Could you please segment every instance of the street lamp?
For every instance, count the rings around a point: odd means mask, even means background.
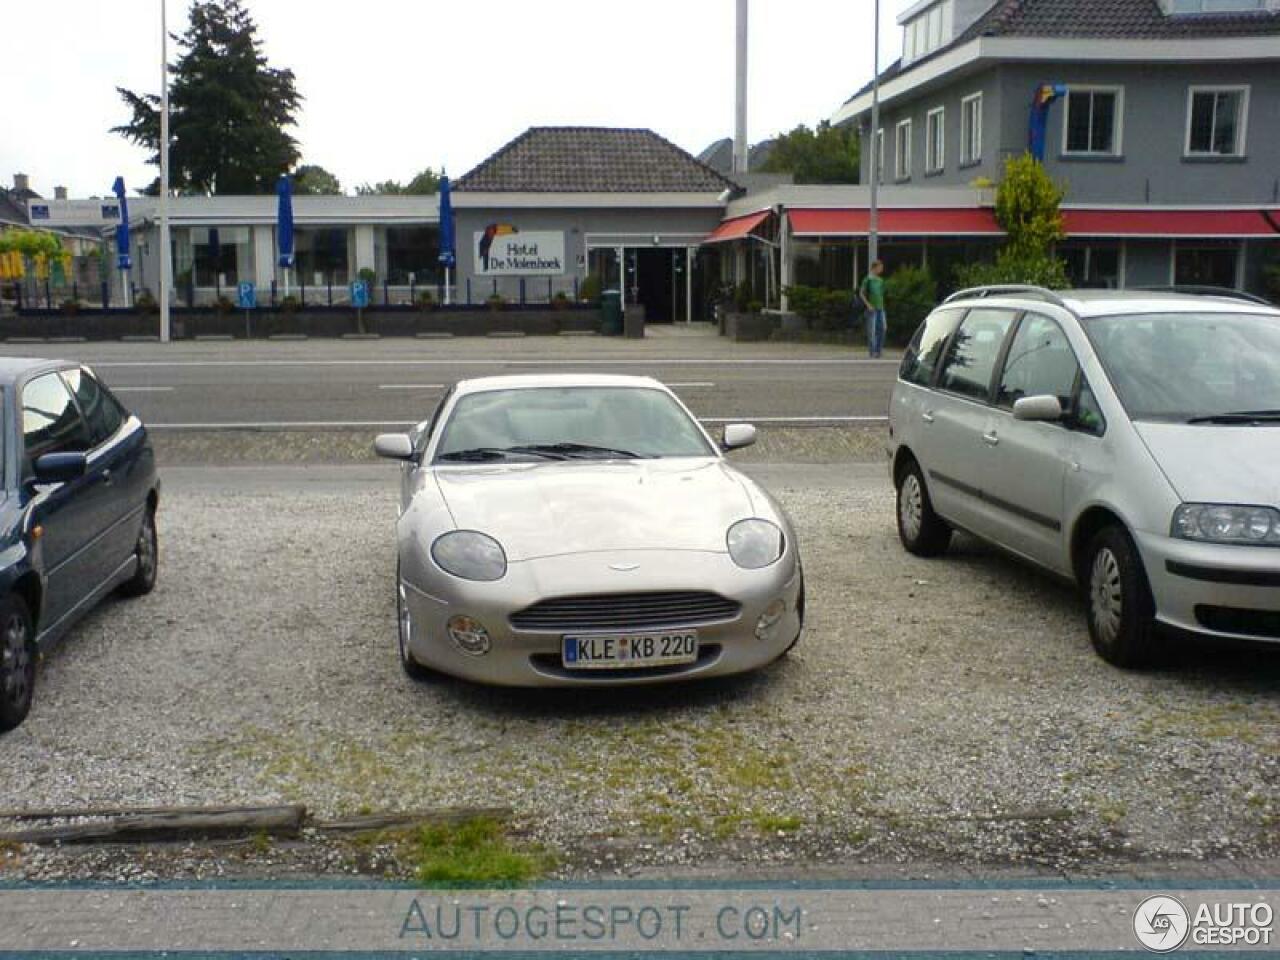
[[[873,74],[870,143],[870,199],[868,241],[868,274],[871,266],[878,258],[878,249],[879,243],[878,228],[879,222],[878,187],[881,174],[880,166],[879,120],[880,111],[879,94],[879,65],[881,0],[874,0]]]
[[[160,319],[159,341],[166,343],[170,341],[170,290],[172,278],[170,231],[168,203],[169,185],[169,111],[166,0],[160,0],[161,46],[161,67],[160,160],[159,223],[160,243],[160,295],[159,299]]]

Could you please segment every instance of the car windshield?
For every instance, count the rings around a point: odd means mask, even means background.
[[[630,387],[543,387],[487,391],[464,395],[457,402],[446,423],[434,457],[438,463],[516,459],[600,459],[708,456],[714,453],[697,425],[670,395],[657,389]]]
[[[1123,404],[1131,419],[1199,423],[1249,423],[1280,422],[1280,317],[1242,313],[1167,313],[1104,316],[1086,320],[1089,336]]]

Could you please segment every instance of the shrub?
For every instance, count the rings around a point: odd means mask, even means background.
[[[746,304],[746,313],[751,314],[760,314],[765,307],[761,301],[753,299]]]
[[[896,344],[905,344],[937,303],[937,283],[930,270],[919,266],[901,266],[885,278],[885,300],[887,308],[887,341]]]
[[[226,315],[236,308],[236,303],[226,296],[221,294],[214,302],[214,308],[219,315]]]
[[[745,283],[740,283],[734,291],[733,298],[736,310],[741,313],[744,312],[749,312],[749,306],[753,299],[749,286]]]
[[[579,297],[581,301],[588,303],[596,303],[600,301],[603,288],[603,282],[599,274],[593,272],[588,274],[579,287]]]
[[[425,290],[418,294],[416,302],[419,309],[425,312],[429,312],[435,308],[435,299],[433,294],[429,290]]]
[[[571,303],[569,296],[563,291],[558,291],[553,297],[551,301],[551,305],[553,309],[560,310],[568,309]]]
[[[494,293],[486,298],[486,303],[491,311],[498,312],[505,308],[506,300],[500,293]]]
[[[286,314],[292,314],[298,311],[301,307],[301,303],[298,297],[292,294],[281,299],[279,309]]]
[[[135,302],[135,310],[139,313],[145,315],[150,315],[158,313],[159,306],[153,294],[149,290],[145,289],[138,293]]]
[[[853,321],[853,292],[843,291],[801,285],[786,288],[789,308],[807,321],[810,327],[818,330],[829,331],[847,328]]]
[[[81,308],[81,304],[77,299],[68,298],[60,304],[61,311],[68,316],[76,316]]]

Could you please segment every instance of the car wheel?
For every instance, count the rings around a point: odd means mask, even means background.
[[[418,663],[412,654],[409,643],[413,628],[412,616],[406,600],[406,587],[400,575],[399,563],[397,564],[396,577],[396,601],[399,659],[404,673],[417,682],[434,679],[435,673]]]
[[[897,524],[900,540],[907,551],[920,557],[933,557],[945,552],[950,542],[952,531],[948,524],[934,512],[921,469],[916,460],[910,460],[900,471],[897,488]]]
[[[19,596],[11,595],[0,601],[0,731],[12,730],[21,724],[29,712],[33,697],[36,678],[36,652],[30,613],[24,601]]]
[[[799,624],[796,636],[780,656],[785,657],[793,651],[799,642],[803,633],[805,614],[805,582],[802,573],[800,583],[796,604],[796,608],[799,619]]]
[[[1118,667],[1135,668],[1150,664],[1154,651],[1154,603],[1139,553],[1128,533],[1118,526],[1109,526],[1097,533],[1090,542],[1083,568],[1088,627],[1094,648],[1103,659]]]
[[[143,515],[143,520],[135,547],[135,554],[137,558],[137,567],[133,576],[120,587],[120,593],[125,596],[136,597],[150,593],[154,588],[157,580],[159,556],[157,528],[154,509],[148,506]]]

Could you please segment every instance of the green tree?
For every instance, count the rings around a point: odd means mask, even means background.
[[[238,0],[198,0],[192,5],[190,27],[176,40],[182,53],[170,68],[170,185],[177,191],[193,194],[258,194],[271,192],[278,177],[293,167],[300,158],[296,141],[286,130],[293,125],[302,99],[296,91],[292,70],[268,67],[251,16]],[[130,121],[111,130],[152,152],[148,162],[158,165],[160,140],[159,97],[117,88],[133,115]]]
[[[1063,187],[1051,179],[1041,163],[1028,153],[1006,160],[1004,176],[997,190],[995,218],[1007,236],[994,264],[978,263],[964,266],[957,270],[957,279],[964,286],[1010,283],[1031,284],[1053,288],[1069,287],[1064,262],[1056,256],[1054,246],[1064,235],[1063,218],[1060,207],[1065,194]]]
[[[337,177],[321,166],[310,164],[298,166],[292,177],[295,195],[342,195],[341,185]]]
[[[438,193],[440,177],[433,169],[428,167],[419,173],[406,184],[391,180],[384,181],[373,184],[366,183],[356,187],[356,194],[360,196],[381,195],[430,195]]]
[[[834,127],[823,121],[814,130],[802,124],[789,132],[778,136],[766,161],[761,168],[763,172],[793,174],[797,184],[856,184],[859,180],[859,137],[852,127]]]

